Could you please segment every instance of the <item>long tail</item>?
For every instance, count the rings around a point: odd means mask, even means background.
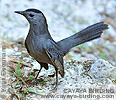
[[[81,44],[97,38],[101,37],[101,33],[102,34],[104,30],[108,29],[108,25],[106,24],[103,23],[105,22],[100,22],[95,24],[94,24],[77,33],[73,35],[58,42],[57,43],[59,46],[64,56],[65,54],[66,56],[66,52],[67,54],[69,50],[74,47]]]

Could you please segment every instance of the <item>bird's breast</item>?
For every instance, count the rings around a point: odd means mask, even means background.
[[[38,37],[30,37],[28,36],[25,41],[27,45],[26,47],[27,47],[29,55],[31,56],[36,60],[40,62],[42,62],[47,63],[45,62],[50,63],[49,59],[46,53],[45,54],[44,46],[45,48],[45,43],[44,39],[40,39],[42,38],[38,39]]]

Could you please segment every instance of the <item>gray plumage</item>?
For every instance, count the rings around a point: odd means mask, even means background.
[[[56,86],[58,83],[58,71],[63,78],[64,76],[64,70],[63,57],[67,54],[70,49],[76,46],[89,41],[100,37],[104,30],[108,29],[108,25],[103,23],[104,22],[97,23],[88,27],[81,31],[69,37],[57,42],[54,41],[49,32],[48,28],[47,21],[43,13],[40,11],[36,9],[28,9],[24,11],[16,11],[16,13],[22,14],[27,19],[30,24],[30,27],[29,32],[25,41],[25,45],[29,54],[41,65],[41,69],[43,67],[46,69],[48,69],[48,64],[50,64],[54,66],[56,71]]]

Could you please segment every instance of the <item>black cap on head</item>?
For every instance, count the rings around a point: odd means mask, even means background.
[[[32,12],[30,11],[37,13],[43,13],[39,10],[35,9],[31,8],[31,9],[24,10],[27,12]]]
[[[42,13],[43,14],[41,11],[36,9],[31,8],[29,9],[28,9],[24,11],[15,11],[15,13],[22,14],[22,16],[25,12],[29,12]]]

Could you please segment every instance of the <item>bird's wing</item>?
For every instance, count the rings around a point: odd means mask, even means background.
[[[55,43],[54,41],[50,40],[49,40],[48,44],[45,49],[46,54],[47,54],[51,61],[53,65],[57,68],[60,73],[61,76],[64,77],[64,71],[63,58],[62,54],[61,54],[59,49],[58,48],[58,47]]]

